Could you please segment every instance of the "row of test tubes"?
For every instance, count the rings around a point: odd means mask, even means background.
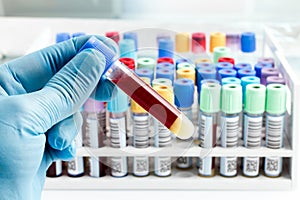
[[[214,33],[210,35],[210,53],[206,52],[205,33],[193,33],[191,41],[189,33],[178,33],[175,37],[175,42],[169,37],[158,37],[158,58],[138,56],[138,45],[137,34],[133,32],[124,33],[121,41],[118,32],[110,32],[105,35],[111,38],[120,46],[120,61],[144,80],[147,84],[152,85],[156,92],[179,109],[198,126],[197,137],[193,138],[198,141],[200,146],[204,149],[210,149],[218,145],[225,148],[232,148],[242,145],[248,148],[260,148],[264,139],[267,148],[278,149],[283,147],[283,141],[286,93],[285,80],[276,68],[272,58],[255,58],[255,34],[247,32],[240,35],[234,34]],[[132,137],[129,142],[133,147],[141,149],[149,147],[150,144],[158,148],[171,147],[173,138],[170,131],[162,124],[154,119],[134,101],[129,102],[127,95],[120,90],[116,98],[107,104],[90,99],[86,102],[83,114],[86,122],[83,131],[82,142],[78,142],[78,147],[83,145],[94,148],[100,148],[106,145],[116,148],[125,148],[128,144],[128,124],[131,128]],[[238,171],[237,165],[238,161],[237,157],[222,157],[218,160],[208,155],[201,155],[197,160],[198,174],[205,177],[216,175],[217,160],[220,167],[219,171],[220,175],[228,177],[237,175]],[[101,177],[104,173],[104,163],[110,166],[110,174],[115,177],[122,177],[128,174],[128,161],[126,157],[100,158],[96,156],[90,156],[86,163],[88,174],[94,177]],[[242,162],[242,172],[245,176],[254,177],[259,175],[262,157],[243,157]],[[282,157],[265,157],[263,170],[265,175],[272,177],[280,176],[282,169]],[[158,176],[171,176],[172,158],[167,156],[154,157],[154,173]],[[132,163],[134,176],[148,176],[150,167],[149,156],[135,156]],[[84,160],[81,156],[68,163],[68,175],[73,176],[80,176],[84,174]],[[191,157],[179,157],[176,161],[176,167],[180,169],[191,169],[193,162]],[[233,55],[243,54],[235,60]],[[53,168],[57,169],[62,164],[58,163]],[[154,133],[151,137],[150,130],[151,125]],[[194,101],[194,94],[197,94],[197,101]],[[130,106],[130,115],[127,114]],[[153,139],[152,144],[149,138]]]

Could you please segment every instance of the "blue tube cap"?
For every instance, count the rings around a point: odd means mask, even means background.
[[[247,85],[252,84],[260,84],[260,78],[259,78],[255,76],[245,76],[247,77],[243,77],[242,76],[241,81],[243,96],[243,104],[245,99],[245,94]]]
[[[129,100],[128,96],[120,89],[118,87],[114,87],[117,89],[117,93],[115,97],[110,101],[108,102],[107,107],[108,111],[114,113],[119,113],[127,111],[129,102],[128,100]]]
[[[175,66],[173,64],[166,62],[161,62],[163,63],[158,63],[156,69],[159,70],[157,69],[162,69],[175,70]]]
[[[199,93],[200,89],[202,80],[209,79],[216,79],[216,70],[214,69],[205,68],[203,69],[197,69],[196,72],[196,76],[197,90]]]
[[[218,72],[220,70],[223,69],[233,69],[233,64],[228,62],[220,62],[216,64],[216,68]]]
[[[221,82],[222,82],[222,85],[231,84],[241,84],[241,80],[237,78],[233,77],[229,77],[227,78],[223,78]]]
[[[255,33],[251,32],[244,32],[243,34],[242,32],[241,39],[241,48],[242,52],[250,53],[255,51],[256,49],[256,42]]]
[[[114,61],[116,61],[114,57],[117,55],[108,47],[102,42],[95,37],[93,35],[81,48],[79,51],[80,52],[85,49],[92,48],[97,50],[104,55],[106,62],[106,63],[105,69],[103,73],[104,75]]]
[[[87,35],[86,34],[85,32],[77,32],[72,34],[72,38],[83,36]]]
[[[215,65],[212,63],[197,63],[195,67],[197,69],[215,69]]]
[[[237,73],[236,70],[232,69],[221,69],[223,70],[219,70],[218,73],[220,77],[220,80],[224,78],[231,77],[236,77]]]
[[[175,105],[180,108],[187,108],[191,107],[194,102],[194,84],[192,80],[190,79],[183,78],[181,79],[177,79],[174,83],[174,89],[175,101]]]
[[[255,76],[256,75],[256,71],[255,70],[247,69],[242,69],[238,71],[237,76],[239,78],[241,78],[247,76]]]
[[[170,39],[160,39],[158,44],[158,56],[159,58],[164,57],[168,57],[173,58],[174,46],[174,42]]]
[[[136,54],[134,40],[130,39],[124,39],[120,41],[119,41],[120,57],[123,58],[121,57],[126,57],[134,59],[136,59]]]
[[[261,78],[261,72],[262,68],[271,68],[274,66],[270,63],[257,63],[254,67],[254,68],[256,72],[256,76],[260,78]]]
[[[166,69],[158,69],[156,72],[156,79],[160,78],[164,78],[168,79],[172,81],[173,84],[174,80],[174,70]]]
[[[151,83],[154,77],[154,74],[152,70],[147,68],[138,68],[140,69],[136,69],[135,72],[139,77],[146,77],[150,79],[150,81]]]
[[[57,33],[56,36],[56,43],[62,42],[70,39],[71,37],[70,33],[64,32],[60,32],[62,33]]]
[[[190,60],[183,58],[178,59],[176,61],[176,66],[175,64],[176,68],[177,70],[177,65],[181,63],[188,62],[190,62]]]
[[[123,39],[130,39],[134,40],[135,51],[137,51],[138,47],[138,38],[137,33],[133,32],[125,32],[123,35]]]
[[[238,63],[234,65],[234,69],[237,71],[243,69],[250,69],[251,71],[252,67],[251,64],[247,63]]]

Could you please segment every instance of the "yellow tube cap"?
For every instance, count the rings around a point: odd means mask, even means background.
[[[185,32],[181,33],[177,33],[175,37],[175,41],[176,45],[175,43],[176,49],[175,47],[176,52],[189,52],[190,48],[190,34]]]
[[[195,69],[193,68],[183,68],[179,69],[176,71],[177,75],[177,79],[184,78],[191,79],[195,84]]]
[[[225,33],[217,32],[213,33],[211,33],[210,36],[210,52],[214,52],[213,51],[215,47],[226,46],[226,37]]]
[[[153,89],[160,95],[169,102],[169,103],[174,104],[174,95],[172,87],[164,85],[159,85],[161,86],[154,86]]]

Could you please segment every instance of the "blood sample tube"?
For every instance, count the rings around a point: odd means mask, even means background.
[[[232,77],[236,77],[237,73],[236,70],[232,69],[223,69],[218,71],[219,76],[219,80],[222,80],[223,78]]]
[[[194,60],[195,65],[196,64],[201,63],[212,63],[212,60],[211,59],[207,57],[202,57],[204,58],[199,58]]]
[[[91,98],[89,98],[84,105],[84,110],[86,113],[86,127],[85,132],[87,138],[87,142],[86,142],[88,147],[97,148],[105,147],[104,146],[105,133],[106,125],[106,114],[103,102],[96,101]],[[105,170],[106,166],[102,163],[104,163],[104,158],[101,158],[97,156],[93,156],[88,158],[89,164],[89,175],[93,177],[100,177],[105,175]]]
[[[260,84],[260,79],[258,77],[254,76],[245,76],[247,77],[243,77],[239,80],[241,80],[242,89],[243,93],[243,104],[245,103],[246,97],[246,89],[247,85],[252,84]]]
[[[244,113],[243,138],[245,147],[251,149],[259,148],[261,145],[261,132],[263,119],[263,115],[265,108],[265,97],[266,89],[264,85],[258,84],[251,84],[247,85],[245,94]],[[243,158],[243,173],[245,176],[254,177],[259,175],[260,161],[260,157],[247,157],[249,156]]]
[[[186,59],[190,57],[189,53],[190,51],[190,34],[186,32],[181,32],[183,33],[177,33],[175,36],[175,50],[177,54],[178,55],[174,55],[178,58],[184,58]]]
[[[242,110],[242,89],[241,85],[235,84],[227,84],[222,86],[221,110],[222,111],[221,118],[220,128],[221,134],[221,146],[225,148],[234,148],[238,146],[239,124],[239,115]],[[232,156],[230,157],[220,157],[220,175],[227,177],[237,176],[237,157]]]
[[[178,60],[177,58],[175,65],[175,66],[177,70],[177,65],[181,63],[186,63],[184,62],[190,63],[190,60],[189,60],[185,58],[179,58]]]
[[[135,70],[135,63],[134,59],[125,57],[121,58],[118,60],[125,65],[130,69]]]
[[[154,120],[154,146],[160,148],[171,146],[171,139],[172,141],[171,133],[163,124],[156,120]],[[154,171],[155,175],[162,177],[169,176],[171,175],[171,157],[169,156],[159,156],[154,158]],[[174,103],[174,95],[172,91],[172,88],[167,86],[155,86],[154,89],[157,93],[161,95],[161,97],[165,99],[172,104]]]
[[[238,62],[244,62],[252,64],[250,65],[255,65],[256,61],[257,63],[256,46],[256,40],[255,33],[251,32],[245,32],[241,34],[241,52],[238,58]]]
[[[123,35],[123,39],[130,39],[134,41],[135,51],[139,50],[138,49],[138,36],[136,32],[125,32]]]
[[[283,142],[285,122],[286,102],[286,86],[281,84],[267,84],[266,101],[266,147],[273,149],[279,149],[283,147]],[[281,175],[282,169],[282,157],[274,156],[269,156],[265,158],[264,168],[264,172],[266,176],[273,177],[277,177]]]
[[[194,70],[195,66],[194,65],[188,62],[183,62],[178,64],[176,69],[189,68],[193,68]]]
[[[181,139],[189,139],[194,132],[194,128],[193,124],[184,114],[163,98],[159,95],[148,85],[139,78],[135,73],[130,70],[124,65],[120,63],[117,59],[114,59],[115,55],[107,46],[93,36],[83,46],[81,50],[88,48],[93,48],[101,52],[105,56],[106,60],[106,68],[103,74],[123,91],[132,99],[140,105],[144,109],[170,130],[174,134]]]
[[[226,34],[226,47],[230,48],[232,52],[236,54],[240,49],[240,35],[236,33],[228,33],[230,34]]]
[[[135,72],[137,76],[142,77],[147,77],[151,80],[149,81],[152,81],[154,77],[153,70],[145,68],[140,68],[142,69],[136,69]]]
[[[215,65],[211,63],[197,63],[195,66],[196,69],[215,69]]]
[[[143,58],[138,58],[137,63],[137,68],[140,69],[146,69],[144,68],[151,69],[153,72],[156,66],[156,63],[154,59],[150,58],[142,57]]]
[[[191,121],[193,116],[192,113],[192,106],[194,102],[194,82],[190,79],[184,78],[182,79],[178,79],[174,82],[174,86],[175,104],[179,110],[181,110]],[[176,164],[177,168],[183,169],[187,169],[192,167],[192,158],[190,157],[179,157],[177,160]]]
[[[231,54],[231,50],[229,48],[225,47],[215,47],[213,51],[213,59],[214,63],[218,63],[219,58],[224,57],[229,57],[233,56]]]
[[[149,115],[146,111],[135,102],[131,100],[132,124],[133,138],[133,146],[140,149],[143,148],[147,148],[149,145],[149,119],[150,121]],[[147,156],[135,156],[133,159],[133,175],[140,177],[146,176],[149,175],[149,157]],[[147,84],[150,84],[150,79],[148,79]]]
[[[196,72],[196,80],[198,96],[198,105],[200,102],[200,94],[202,81],[206,79],[216,79],[216,74],[217,74],[215,69],[211,69],[207,68],[209,69],[203,68],[205,69],[197,69]]]
[[[199,161],[199,172],[198,170],[199,175],[207,177],[215,175],[215,158],[209,156],[209,150],[216,146],[217,136],[217,125],[218,113],[220,109],[220,100],[221,86],[217,83],[203,83],[200,96],[201,100],[199,119],[199,134],[200,146],[207,150],[203,151],[208,153],[200,156]]]
[[[258,59],[258,63],[269,64],[271,64],[273,68],[275,66],[275,62],[273,58],[263,57],[264,58],[260,58]]]

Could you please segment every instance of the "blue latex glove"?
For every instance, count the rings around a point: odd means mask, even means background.
[[[67,160],[72,159],[75,155],[74,139],[82,123],[81,115],[77,112],[89,96],[93,93],[98,100],[108,100],[112,95],[114,85],[106,79],[100,79],[104,69],[106,61],[103,55],[97,51],[92,49],[87,49],[79,53],[78,52],[82,45],[88,40],[89,36],[85,36],[63,42],[25,56],[7,63],[0,66],[0,180],[0,199],[40,199],[46,175],[46,171],[52,162],[58,159]],[[112,41],[102,37],[97,37],[102,41],[116,52],[116,47]]]

